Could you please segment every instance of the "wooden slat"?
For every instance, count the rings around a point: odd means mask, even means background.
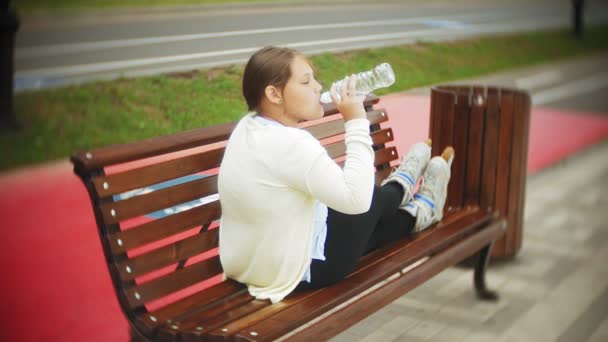
[[[419,234],[407,237],[390,245],[386,246],[367,255],[362,258],[357,265],[357,267],[348,277],[352,277],[359,273],[369,270],[374,270],[376,266],[382,263],[405,250],[412,252],[417,249],[416,245],[420,238],[432,241],[446,242],[450,244],[450,240],[440,240],[442,236],[436,236],[437,232],[443,231],[444,227],[453,225],[457,222],[466,222],[478,221],[483,223],[490,219],[491,215],[481,211],[477,208],[471,208],[466,210],[460,210],[445,217],[442,222],[433,226]],[[240,331],[271,317],[279,312],[313,296],[320,291],[325,291],[325,288],[317,290],[296,292],[290,295],[282,301],[271,306],[264,308],[253,314],[236,321],[232,321],[224,326],[227,330],[217,329],[210,333],[214,336],[227,336],[232,335],[235,331]],[[470,233],[470,230],[457,228],[460,235],[464,236]],[[469,226],[468,229],[475,229],[475,226]]]
[[[184,319],[194,312],[203,311],[211,307],[218,305],[223,301],[231,297],[248,293],[245,285],[229,279],[228,280],[201,291],[195,293],[176,302],[172,303],[153,312],[146,314],[146,319],[151,321],[156,320],[157,322],[178,321]]]
[[[385,163],[389,163],[394,160],[398,159],[398,154],[396,148],[394,147],[387,147],[389,148],[382,149],[375,152],[375,156],[374,165],[381,165]]]
[[[131,161],[187,149],[226,140],[235,127],[236,123],[230,123],[219,125],[191,130],[166,136],[158,137],[131,143],[115,145],[77,153],[70,158],[75,167],[75,172],[85,179],[90,171],[101,169],[107,166]],[[337,113],[335,104],[324,105],[325,116],[333,115]],[[368,96],[363,103],[366,108],[379,102],[379,98],[374,96]]]
[[[332,102],[331,102],[327,104],[323,104],[324,111],[324,115],[325,117],[333,115],[339,113],[334,103]],[[374,95],[367,95],[363,103],[365,109],[366,108],[371,107],[376,104],[380,101],[380,98]]]
[[[292,330],[362,292],[425,256],[429,255],[448,246],[437,247],[438,243],[443,241],[458,240],[463,236],[462,230],[474,229],[491,222],[489,216],[487,220],[471,220],[463,219],[454,224],[438,229],[432,234],[427,234],[418,238],[415,243],[410,243],[408,248],[403,248],[395,254],[363,272],[359,272],[336,284],[327,287],[305,300],[281,310],[275,314],[241,331],[236,337],[252,336],[251,332],[257,332],[256,340],[272,340]],[[476,251],[471,250],[469,255]]]
[[[481,186],[481,168],[483,145],[483,131],[485,124],[485,104],[487,100],[484,94],[484,88],[478,87],[474,87],[472,97],[472,106],[469,118],[469,122],[466,157],[466,171],[464,191],[464,205],[479,205],[479,198]]]
[[[347,308],[337,311],[330,316],[289,337],[289,341],[320,341],[327,340],[349,327],[364,319],[376,311],[420,285],[430,278],[453,264],[461,261],[471,255],[471,251],[478,250],[497,238],[502,232],[502,222],[494,221],[485,229],[468,238],[461,243],[453,246],[432,257],[421,266],[416,267],[393,280],[387,282],[387,284],[354,302]]]
[[[326,122],[303,128],[316,138],[320,140],[333,136],[344,133],[344,119],[338,119],[332,121]],[[385,109],[377,109],[366,112],[367,117],[371,125],[382,123],[388,121],[388,115]]]
[[[391,128],[387,128],[371,132],[370,135],[372,139],[373,143],[373,145],[383,145],[394,140],[394,134],[392,129]]]
[[[220,165],[224,152],[224,147],[215,149],[146,166],[106,176],[92,179],[97,192],[101,198],[123,193],[127,191],[141,188],[195,173],[214,168]]]
[[[529,93],[525,92],[518,95],[523,97],[524,106],[522,108],[522,113],[519,117],[523,124],[523,140],[524,144],[521,150],[523,154],[522,162],[520,166],[522,175],[527,175],[528,157],[530,133],[531,109],[532,100]],[[523,237],[524,214],[526,205],[525,206],[526,190],[526,178],[525,176],[521,178],[520,188],[521,188],[519,200],[517,206],[518,227],[520,227],[515,238],[514,249],[513,255],[521,249]]]
[[[131,218],[136,217],[163,209],[168,208],[191,201],[199,199],[217,193],[217,176],[210,176],[204,178],[153,191],[149,193],[133,197],[119,201],[102,205],[101,209],[104,216],[104,220],[108,223],[114,223]]]
[[[174,152],[226,140],[236,125],[235,122],[226,124],[192,130],[131,143],[110,146],[88,151],[84,151],[76,154],[71,157],[72,162],[75,166],[75,172],[84,175],[90,171],[103,168],[107,166]]]
[[[513,190],[509,197],[509,207],[513,210],[510,210],[508,219],[510,227],[506,236],[506,255],[514,255],[521,245],[522,236],[523,214],[525,203],[525,187],[527,167],[528,136],[528,132],[530,105],[530,99],[528,94],[520,93],[514,98],[514,110],[517,115],[513,126],[512,141],[512,147],[511,180],[510,187]]]
[[[215,256],[208,259],[189,266],[162,277],[132,288],[125,290],[125,293],[130,305],[134,308],[139,306],[143,303],[158,299],[162,297],[198,283],[217,275],[222,272],[219,256]]]
[[[403,256],[404,252],[409,255],[415,255],[410,261],[412,262],[424,254],[417,246],[420,241],[439,241],[439,245],[443,247],[443,243],[451,244],[454,240],[454,235],[450,238],[441,240],[444,229],[450,230],[458,236],[465,236],[477,227],[469,226],[464,229],[463,223],[472,222],[476,221],[481,223],[488,222],[492,216],[488,213],[482,212],[475,208],[466,210],[461,210],[445,218],[441,225],[436,225],[437,229],[430,228],[419,234],[405,238],[381,249],[373,252],[364,257],[359,263],[356,270],[349,275],[349,279],[367,279],[368,275],[365,275],[360,278],[352,278],[363,272],[369,272],[370,269],[375,270],[378,265],[390,263],[389,259],[393,258],[397,255]],[[241,331],[250,327],[304,300],[308,300],[319,292],[326,291],[327,287],[319,290],[305,291],[298,292],[291,294],[281,302],[262,309],[255,313],[245,317],[237,321],[233,321],[222,327],[228,330],[224,331],[220,328],[210,333],[213,336],[228,336],[237,331]],[[405,264],[409,261],[405,258],[399,257]],[[351,285],[356,284],[358,280],[352,280]],[[399,269],[406,266],[400,266]],[[340,286],[337,284],[331,286]]]
[[[374,164],[377,168],[380,165],[384,165],[394,160],[398,159],[398,155],[397,151],[395,147],[389,147],[381,149],[375,151]],[[391,171],[389,168],[380,172],[380,174],[376,173],[376,180],[386,178]],[[345,162],[343,159],[342,161],[336,163],[343,169]]]
[[[214,168],[219,166],[224,153],[224,147],[220,147],[212,150],[198,153],[147,166],[93,179],[96,190],[100,197],[106,197],[145,187],[151,185]],[[313,126],[304,128],[318,139],[322,139],[339,134],[344,133],[344,120],[340,119],[332,121],[320,123]],[[388,116],[383,108],[367,112],[367,116],[371,124],[377,124],[388,120]]]
[[[180,331],[186,331],[190,330],[196,332],[196,335],[203,335],[208,332],[221,326],[227,322],[233,321],[271,305],[270,300],[257,300],[246,292],[244,294],[230,298],[217,306],[204,311],[200,311],[184,319],[179,322]]]
[[[388,128],[372,132],[370,134],[374,145],[378,145],[393,141],[394,137],[393,134],[392,129]],[[328,144],[324,146],[327,151],[329,156],[333,159],[335,159],[345,155],[346,151],[346,147],[344,141],[340,139],[340,141]]]
[[[448,194],[444,210],[449,212],[463,206],[464,185],[466,172],[467,142],[470,108],[469,97],[468,93],[462,93],[458,95],[454,116],[453,137],[452,145],[455,150],[455,155],[451,170],[451,177],[448,186]]]
[[[495,208],[505,217],[509,211],[508,200],[511,191],[518,191],[509,186],[511,173],[511,148],[513,136],[513,92],[503,91],[501,97],[499,119],[499,125],[500,129],[498,133],[498,155],[497,172],[495,190],[496,188],[494,203],[495,201]],[[493,247],[493,251],[498,251],[503,255],[506,247],[506,239],[498,239]]]
[[[435,151],[432,155],[437,155],[442,153],[444,148],[448,146],[453,146],[454,142],[454,127],[455,121],[456,111],[458,104],[458,95],[454,94],[452,101],[452,96],[446,98],[446,100],[443,104],[442,126],[440,140],[440,148]]]
[[[120,254],[134,248],[166,238],[187,230],[213,221],[219,219],[221,212],[219,200],[210,203],[152,221],[122,232],[112,234],[107,238],[114,254]]]
[[[440,90],[436,92],[436,97],[432,104],[433,126],[433,131],[431,132],[432,146],[432,155],[440,155],[445,147],[452,145],[453,135],[454,111],[454,107],[457,98],[455,93],[451,90],[439,88]]]
[[[218,237],[219,229],[213,229],[209,231],[200,233],[190,237],[157,249],[151,252],[128,259],[117,264],[117,267],[123,280],[130,280],[158,269],[174,264],[212,249],[218,247]]]
[[[275,314],[281,310],[289,307],[310,297],[322,289],[318,290],[300,291],[294,292],[280,302],[275,304],[263,307],[256,311],[255,313],[244,316],[237,320],[232,320],[210,331],[203,332],[204,337],[212,336],[213,338],[224,339],[231,339],[231,336],[248,327],[255,324],[268,317]],[[192,331],[190,332],[185,332],[184,336],[192,337],[202,335],[196,331]]]
[[[481,189],[480,196],[480,205],[482,208],[490,208],[494,206],[494,199],[496,175],[496,171],[498,147],[498,137],[499,123],[498,119],[499,107],[499,95],[496,88],[489,88],[486,106],[486,117],[484,131],[482,159]]]
[[[145,194],[112,203],[102,205],[101,209],[104,215],[104,218],[107,223],[115,223],[127,219],[139,216],[201,198],[212,194],[217,193],[217,176],[211,176],[203,179],[200,179],[158,190]],[[372,140],[375,145],[383,144],[393,140],[393,134],[391,128],[377,131],[371,133]],[[345,154],[345,146],[342,140],[325,146],[332,158],[336,158]]]

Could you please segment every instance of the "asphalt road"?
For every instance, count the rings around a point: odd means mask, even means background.
[[[409,43],[421,40],[444,40],[483,35],[570,26],[571,22],[570,0],[548,2],[540,0],[522,1],[468,1],[457,3],[430,0],[380,3],[352,2],[339,1],[328,4],[312,4],[184,7],[170,10],[134,10],[49,17],[27,18],[17,37],[17,47],[15,55],[16,73],[16,91],[91,80],[180,71],[245,62],[252,52],[267,44],[290,46],[309,54]],[[608,3],[601,0],[587,1],[585,20],[588,24],[608,21]]]

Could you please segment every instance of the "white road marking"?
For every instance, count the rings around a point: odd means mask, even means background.
[[[164,63],[177,62],[204,58],[226,56],[241,54],[249,54],[254,52],[261,47],[251,47],[249,48],[233,49],[199,53],[159,57],[128,60],[86,64],[61,67],[55,67],[34,69],[19,71],[15,74],[18,77],[37,76],[56,77],[67,77],[90,73],[105,72],[117,69],[139,67]],[[310,46],[354,42],[382,40],[411,37],[423,34],[426,35],[445,34],[444,30],[431,29],[433,30],[424,30],[383,34],[369,35],[354,37],[300,42],[289,44],[284,44],[284,46],[295,48],[300,48]]]
[[[312,30],[326,30],[344,28],[371,27],[378,26],[388,26],[410,24],[428,24],[424,21],[447,19],[440,17],[429,17],[425,18],[417,18],[355,22],[311,25],[306,25],[282,27],[258,29],[192,34],[129,39],[101,41],[95,42],[74,43],[29,47],[16,48],[16,58],[26,58],[46,56],[65,54],[90,51],[105,49],[131,47],[154,44],[166,43],[236,36],[251,35],[284,32]],[[465,18],[474,17],[468,14]]]
[[[198,59],[244,54],[250,54],[261,47],[249,47],[251,48],[232,49],[198,53],[128,60],[74,65],[70,66],[52,67],[24,70],[17,70],[16,77],[71,77],[91,73],[107,72],[119,69],[141,67],[166,63],[179,62]],[[476,34],[490,32],[503,32],[508,29],[513,29],[512,24],[491,24],[482,27],[474,26],[468,26],[459,30],[438,28],[401,32],[337,38],[333,39],[298,42],[283,45],[288,47],[299,48],[322,45],[339,44],[361,42],[375,42],[383,40],[390,40],[421,37],[428,38],[439,35]],[[536,27],[548,24],[536,22],[534,23],[523,23],[517,26],[518,30],[529,26]],[[550,19],[548,25],[554,25],[555,19]]]
[[[450,17],[436,16],[402,19],[366,21],[310,25],[304,25],[270,28],[192,34],[113,40],[90,42],[72,43],[25,47],[17,47],[15,52],[16,58],[29,58],[58,55],[91,51],[106,49],[132,47],[155,44],[169,43],[236,36],[311,30],[327,30],[345,28],[374,27],[383,26],[394,26],[410,24],[416,24],[453,29],[464,29],[475,23],[460,22],[463,20],[480,19],[479,13],[473,14],[454,15]],[[493,21],[504,17],[508,19],[508,13],[482,17],[481,18]]]

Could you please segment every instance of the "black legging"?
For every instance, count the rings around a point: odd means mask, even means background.
[[[359,258],[367,252],[408,235],[412,232],[415,222],[415,218],[403,210],[397,210],[404,194],[401,186],[395,183],[389,183],[381,187],[375,187],[370,209],[366,213],[354,215],[349,215],[341,213],[329,208],[327,220],[327,233],[324,252],[326,260],[322,261],[313,259],[311,265],[311,283],[302,281],[298,286],[299,289],[319,288],[343,280],[354,268]]]

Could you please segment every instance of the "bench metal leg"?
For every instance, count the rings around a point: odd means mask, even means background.
[[[143,336],[135,329],[132,327],[130,327],[130,334],[131,338],[130,341],[133,342],[147,342],[150,341]]]
[[[494,291],[488,289],[487,287],[485,278],[487,266],[489,262],[493,242],[479,251],[477,255],[477,260],[474,273],[474,278],[475,288],[478,298],[485,300],[490,300],[494,301],[498,299],[498,294]]]

